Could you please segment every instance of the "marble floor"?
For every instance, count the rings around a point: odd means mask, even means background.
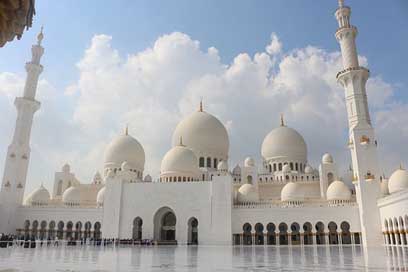
[[[25,249],[20,247],[0,248],[0,272],[7,271],[140,271],[220,271],[224,272],[231,271],[408,271],[408,248],[398,247],[388,247],[372,248],[365,251],[359,246],[334,246],[276,247],[258,246],[250,247],[216,246],[190,246],[132,247],[103,247],[83,246],[69,247],[39,247],[35,249]]]

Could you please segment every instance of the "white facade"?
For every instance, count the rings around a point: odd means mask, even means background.
[[[114,138],[106,148],[103,174],[96,173],[93,181],[84,184],[78,180],[68,164],[64,165],[61,171],[55,173],[54,187],[51,192],[41,185],[23,201],[24,190],[28,164],[30,131],[34,112],[39,108],[39,102],[35,101],[35,93],[38,77],[42,70],[40,58],[45,50],[41,47],[42,33],[38,36],[38,44],[33,46],[33,59],[27,65],[27,80],[23,98],[16,98],[18,114],[14,136],[8,151],[0,197],[1,232],[15,233],[34,236],[40,239],[55,239],[106,238],[142,240],[151,239],[159,243],[204,244],[270,244],[277,245],[362,243],[366,246],[377,245],[384,243],[407,244],[406,231],[408,227],[408,172],[401,167],[387,180],[380,177],[376,151],[377,141],[370,121],[365,84],[369,74],[368,70],[359,66],[355,41],[357,29],[349,24],[351,9],[341,2],[335,14],[340,26],[335,34],[342,51],[344,70],[337,74],[337,79],[345,89],[347,110],[349,121],[349,147],[351,152],[352,172],[355,193],[341,180],[349,178],[350,173],[340,174],[337,168],[335,159],[328,153],[322,155],[322,161],[318,167],[309,166],[307,143],[300,133],[286,125],[281,115],[281,125],[265,136],[261,150],[262,162],[258,166],[253,158],[247,158],[230,171],[228,166],[229,148],[229,137],[224,125],[215,117],[204,110],[201,102],[198,110],[179,123],[172,137],[173,145],[163,159],[160,176],[155,181],[148,175],[144,176],[145,154],[142,144],[126,132]]]

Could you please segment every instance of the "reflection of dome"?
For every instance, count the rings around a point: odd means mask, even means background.
[[[312,174],[314,170],[313,169],[311,166],[307,165],[304,170],[305,173],[308,174]]]
[[[218,171],[227,172],[228,170],[228,165],[227,161],[223,160],[221,160],[218,164],[217,169]]]
[[[251,167],[255,166],[255,162],[253,158],[251,157],[247,157],[244,162],[245,167]]]
[[[145,159],[145,155],[144,150],[140,143],[130,135],[126,134],[118,136],[111,141],[106,150],[104,159],[105,169],[120,168],[123,162],[127,162],[133,170],[137,170],[141,172],[144,170]]]
[[[292,182],[288,182],[282,189],[281,194],[281,201],[285,202],[298,201],[302,201],[304,200],[304,196],[305,194],[301,184]]]
[[[227,131],[222,123],[212,115],[202,110],[195,112],[187,117],[178,124],[173,135],[172,142],[175,147],[179,142],[181,136],[185,145],[193,150],[197,157],[211,157],[220,160],[228,160],[229,144],[229,140]]]
[[[102,205],[103,207],[104,201],[106,188],[105,186],[103,187],[98,191],[97,198],[97,206],[101,207]]]
[[[243,184],[238,190],[237,198],[239,202],[257,202],[258,200],[258,194],[254,185],[250,184],[246,183],[248,184]]]
[[[168,151],[165,155],[162,161],[161,166],[161,176],[170,175],[182,176],[188,177],[192,177],[196,178],[199,174],[198,161],[196,156],[193,151],[189,148],[181,144],[179,144]]]
[[[37,206],[41,206],[48,205],[50,200],[50,195],[47,189],[41,185],[41,186],[32,192],[27,199],[26,202],[28,205]]]
[[[283,174],[284,173],[288,173],[291,172],[291,169],[289,165],[287,164],[285,164],[282,169]]]
[[[343,200],[347,201],[351,199],[351,192],[349,188],[343,183],[345,182],[340,181],[336,180],[338,181],[333,181],[329,186],[327,190],[327,200],[331,201],[336,200]]]
[[[407,189],[408,187],[408,171],[407,171],[401,167],[401,168],[395,171],[394,172],[390,177],[388,183],[389,193],[391,194],[401,190]]]
[[[326,153],[322,156],[322,163],[324,163],[329,164],[334,162],[333,157],[330,155],[332,154]]]
[[[62,200],[65,205],[74,206],[76,206],[80,204],[80,192],[79,188],[75,187],[69,187],[69,188],[65,190],[62,196]]]
[[[265,137],[263,142],[261,151],[262,155],[265,160],[280,159],[284,159],[288,161],[298,161],[307,162],[307,147],[305,142],[302,136],[295,130],[291,128],[285,126],[281,126],[274,129]]]

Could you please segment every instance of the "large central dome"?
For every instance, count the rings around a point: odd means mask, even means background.
[[[277,159],[281,159],[289,161],[300,161],[307,162],[307,147],[305,142],[302,136],[295,130],[283,125],[279,127],[272,130],[265,138],[263,142],[261,152],[263,157],[266,161]]]
[[[207,157],[216,158],[219,160],[228,160],[229,144],[229,140],[227,131],[222,123],[214,116],[200,109],[200,110],[187,117],[178,124],[173,135],[172,142],[172,146],[177,146],[181,136],[184,144],[188,147],[193,150],[197,157]]]

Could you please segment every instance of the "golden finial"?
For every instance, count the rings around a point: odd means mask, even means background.
[[[284,117],[282,112],[280,115],[280,118],[281,126],[285,126],[284,121]]]
[[[339,7],[342,8],[344,5],[344,0],[338,0]]]
[[[200,100],[199,111],[202,112],[203,112],[203,105],[202,100],[203,100],[201,96]]]
[[[44,37],[43,32],[43,26],[41,26],[41,28],[40,32],[37,36],[37,44],[40,45],[41,45],[41,43]]]
[[[179,146],[185,146],[183,144],[182,137],[183,136],[180,136],[179,141]]]
[[[128,125],[127,123],[125,130],[125,134],[127,137],[128,133]]]

